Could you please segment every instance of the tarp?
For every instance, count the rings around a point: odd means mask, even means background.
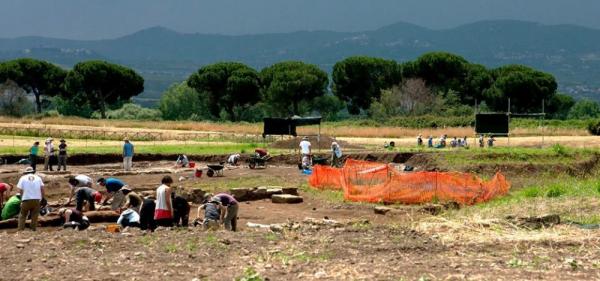
[[[267,135],[290,135],[295,136],[297,135],[296,130],[296,126],[294,122],[289,118],[264,118],[263,121],[264,121],[263,138]]]
[[[505,194],[510,190],[510,184],[501,173],[497,173],[492,179],[486,181],[472,174],[452,172],[428,172],[424,171],[407,173],[396,170],[392,165],[348,159],[342,169],[316,165],[308,182],[313,188],[339,190],[343,191],[345,200],[361,202],[374,202],[416,204],[431,202],[455,202],[468,205],[484,202]]]
[[[320,125],[322,117],[303,117],[295,116],[290,118],[264,118],[263,120],[264,122],[263,137],[267,135],[288,135],[297,136],[296,129],[297,126]]]

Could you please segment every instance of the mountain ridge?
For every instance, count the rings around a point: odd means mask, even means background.
[[[156,99],[170,84],[184,79],[203,65],[220,61],[232,60],[244,62],[258,69],[283,60],[301,60],[316,64],[329,72],[334,63],[351,55],[365,55],[397,60],[401,62],[413,59],[424,53],[434,51],[447,51],[463,56],[472,62],[494,67],[506,64],[525,64],[551,73],[557,77],[561,90],[576,96],[600,100],[600,82],[595,81],[600,74],[600,29],[565,24],[549,25],[526,21],[502,20],[486,20],[447,29],[431,29],[404,22],[400,22],[372,30],[357,32],[340,32],[323,30],[241,35],[228,35],[180,32],[161,26],[155,26],[113,39],[89,40],[75,40],[29,36],[9,39],[0,39],[0,61],[25,56],[48,60],[69,68],[79,60],[104,59],[130,66],[140,72],[146,79],[146,91],[140,98]]]

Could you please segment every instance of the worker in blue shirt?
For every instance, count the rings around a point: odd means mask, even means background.
[[[134,153],[134,147],[132,143],[130,142],[128,138],[124,138],[123,153],[123,162],[124,170],[126,171],[130,171],[132,167],[132,160]]]

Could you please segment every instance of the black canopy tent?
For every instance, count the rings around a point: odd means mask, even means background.
[[[320,126],[322,117],[308,117],[292,116],[294,117],[282,118],[264,118],[263,121],[264,121],[263,138],[264,138],[268,135],[288,135],[296,137],[297,136],[296,127],[303,126],[318,125],[318,131],[317,140],[320,145]]]

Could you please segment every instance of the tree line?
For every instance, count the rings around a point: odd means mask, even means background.
[[[380,58],[361,56],[349,57],[334,64],[331,76],[315,65],[297,61],[287,61],[274,64],[259,71],[240,62],[220,62],[201,67],[185,81],[172,86],[163,94],[155,114],[134,106],[121,107],[143,91],[143,78],[134,71],[126,67],[102,61],[88,61],[79,63],[68,71],[45,61],[30,59],[18,59],[0,63],[0,81],[10,80],[35,97],[36,112],[40,113],[49,99],[61,114],[87,117],[96,116],[103,118],[123,115],[127,111],[144,110],[144,115],[169,120],[206,120],[259,121],[265,116],[281,116],[319,114],[330,120],[357,115],[384,120],[391,117],[432,115],[439,116],[465,116],[473,113],[473,107],[476,103],[482,111],[507,111],[510,98],[510,111],[519,113],[540,112],[545,100],[545,110],[553,118],[581,117],[587,115],[600,114],[597,103],[589,101],[576,102],[572,97],[557,93],[557,83],[553,75],[522,65],[509,65],[491,69],[469,62],[461,56],[444,52],[433,52],[422,55],[415,60],[401,63]],[[127,114],[134,119],[137,114]]]

